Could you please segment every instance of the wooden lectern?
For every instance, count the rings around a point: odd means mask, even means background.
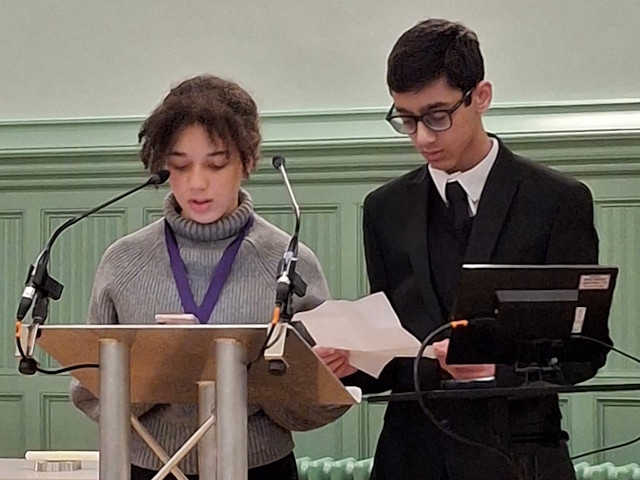
[[[247,399],[262,403],[273,402],[283,404],[293,402],[311,405],[352,405],[357,402],[290,325],[283,329],[286,339],[283,358],[288,367],[281,377],[268,372],[268,363],[261,357],[261,348],[267,335],[267,325],[44,325],[37,343],[63,367],[84,363],[100,364],[100,369],[76,369],[71,373],[88,389],[100,399],[100,454],[99,471],[101,480],[130,480],[130,421],[141,436],[166,464],[155,478],[160,479],[176,469],[178,463],[198,442],[199,474],[202,480],[241,480],[247,478]],[[130,403],[198,403],[200,428],[170,459],[130,413]],[[215,423],[215,432],[209,432]]]

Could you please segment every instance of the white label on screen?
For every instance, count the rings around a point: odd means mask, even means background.
[[[572,334],[581,334],[587,309],[586,307],[576,307],[573,325],[572,330]]]
[[[607,274],[594,274],[592,275],[581,275],[580,277],[579,290],[606,290],[609,288],[610,280],[611,275]]]

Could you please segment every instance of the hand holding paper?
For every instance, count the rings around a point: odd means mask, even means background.
[[[349,352],[349,364],[353,367],[377,378],[386,364],[395,357],[415,357],[420,347],[420,342],[412,335],[404,329],[384,293],[379,292],[355,301],[338,300],[325,302],[314,310],[295,314],[292,320],[301,322],[319,346],[338,350],[343,350]],[[434,359],[432,349],[428,348],[424,355]]]
[[[313,350],[339,379],[357,372],[357,369],[350,364],[350,355],[348,351],[339,349],[335,349],[330,347],[314,346]]]

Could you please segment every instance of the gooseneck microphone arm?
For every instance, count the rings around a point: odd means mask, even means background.
[[[280,307],[280,315],[282,320],[289,321],[293,315],[292,306],[292,295],[294,294],[300,297],[305,296],[307,285],[297,273],[296,268],[298,251],[300,223],[301,217],[300,208],[292,189],[286,170],[284,157],[280,156],[275,156],[272,161],[274,168],[280,171],[287,189],[292,204],[295,217],[295,226],[288,245],[278,267],[276,298],[276,305]]]
[[[281,172],[290,198],[292,203],[295,217],[295,227],[283,256],[278,265],[277,272],[276,298],[271,321],[258,358],[263,356],[268,363],[268,371],[274,375],[284,375],[287,365],[284,359],[284,352],[287,329],[286,323],[290,321],[293,315],[292,298],[294,294],[302,298],[306,293],[307,285],[297,273],[296,269],[299,241],[300,220],[301,216],[299,207],[292,189],[285,167],[285,159],[281,156],[275,156],[272,160],[273,167]]]
[[[300,227],[300,222],[301,214],[299,204],[298,204],[292,189],[285,167],[285,159],[281,156],[274,156],[272,160],[273,167],[281,172],[291,201],[294,209],[295,221],[296,219],[295,227],[289,247],[292,248],[292,244],[295,238],[295,248],[297,254],[297,243]]]
[[[34,264],[30,266],[24,288],[16,314],[16,337],[17,347],[21,357],[19,369],[21,373],[32,374],[36,371],[42,371],[32,357],[35,341],[39,333],[38,327],[46,322],[48,314],[49,299],[58,300],[62,293],[63,285],[48,274],[48,265],[53,244],[63,231],[91,215],[132,194],[150,185],[158,186],[166,182],[169,177],[169,171],[162,170],[157,173],[150,175],[146,181],[130,190],[108,200],[97,206],[66,221],[55,230],[46,243],[42,251],[38,256]],[[21,334],[22,322],[32,308],[32,322],[29,328],[29,333],[26,352],[22,347]]]
[[[17,320],[23,320],[31,307],[34,296],[38,293],[54,300],[58,300],[61,295],[63,287],[60,283],[49,276],[47,271],[52,245],[63,231],[87,217],[128,196],[150,185],[162,185],[168,178],[170,173],[166,170],[161,170],[159,173],[150,175],[146,181],[132,189],[112,198],[92,209],[82,213],[68,220],[57,228],[48,240],[44,248],[37,258],[35,264],[30,267],[25,287],[18,309],[16,316]]]
[[[48,241],[45,247],[45,251],[49,252],[53,243],[63,231],[87,217],[128,196],[148,186],[152,185],[157,186],[161,185],[167,181],[169,177],[169,170],[162,170],[157,173],[150,175],[146,181],[130,190],[127,191],[110,199],[95,207],[68,220],[56,229]]]

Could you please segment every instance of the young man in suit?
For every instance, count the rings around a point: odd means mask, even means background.
[[[416,25],[400,37],[389,55],[387,81],[394,102],[386,118],[399,133],[406,134],[427,163],[371,192],[364,201],[364,241],[371,292],[385,292],[405,328],[421,340],[448,320],[457,292],[460,268],[463,263],[502,264],[597,264],[598,240],[594,226],[592,196],[584,184],[512,153],[498,138],[485,131],[482,120],[492,101],[492,86],[484,77],[483,60],[475,33],[459,23],[431,18]],[[556,394],[509,400],[453,400],[428,402],[442,427],[477,443],[460,443],[433,426],[415,402],[389,402],[374,460],[373,478],[377,480],[414,479],[448,480],[575,479],[566,444],[567,434],[560,429],[561,416]],[[394,359],[376,380],[350,366],[347,353],[316,346],[316,351],[346,384],[362,386],[364,393],[413,391],[412,359]],[[447,339],[435,344],[437,360],[423,360],[421,377],[423,389],[439,389],[443,378],[466,380],[493,376],[497,386],[519,386],[523,381],[510,365],[447,365]],[[558,381],[571,384],[590,379],[605,362],[606,352],[594,354],[590,362],[563,365]]]

